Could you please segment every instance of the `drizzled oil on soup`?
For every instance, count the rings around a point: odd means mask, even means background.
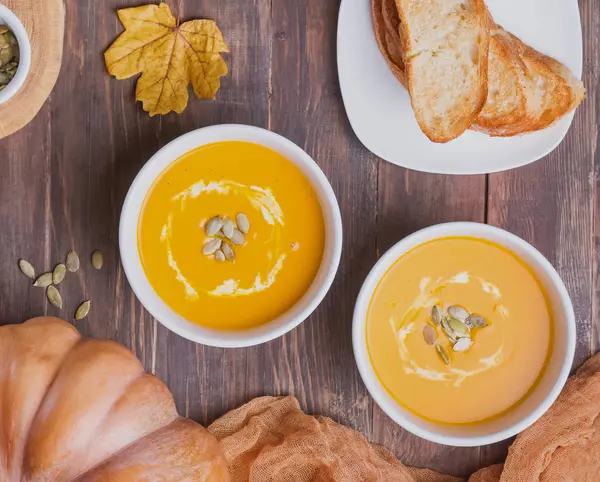
[[[154,183],[144,202],[138,225],[138,245],[143,267],[150,283],[158,295],[176,312],[188,320],[210,328],[229,330],[253,328],[270,321],[284,313],[301,299],[315,278],[323,256],[325,237],[324,221],[319,200],[310,183],[299,169],[285,157],[265,147],[247,142],[228,141],[208,145],[186,153],[167,168]],[[239,230],[235,243],[225,234],[232,235],[225,227],[214,233],[208,229],[208,224],[215,217]],[[247,219],[249,226],[237,226],[240,214]],[[230,255],[225,260],[223,253]]]
[[[367,342],[371,362],[380,381],[388,392],[398,403],[422,418],[444,424],[468,424],[489,419],[510,410],[526,397],[541,376],[548,360],[553,330],[552,319],[544,288],[530,268],[513,253],[489,241],[464,237],[450,237],[439,239],[420,245],[399,258],[380,281],[372,297],[368,311],[366,328]]]

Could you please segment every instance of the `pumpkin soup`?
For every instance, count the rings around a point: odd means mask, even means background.
[[[552,332],[552,318],[544,289],[531,269],[513,253],[491,242],[475,238],[450,237],[439,239],[420,245],[399,258],[380,280],[369,304],[366,328],[367,344],[371,362],[380,381],[392,397],[405,408],[422,417],[439,423],[460,424],[474,423],[499,415],[519,403],[534,386],[542,373],[549,355]]]
[[[138,242],[140,255],[147,278],[159,296],[176,312],[188,320],[215,329],[249,329],[275,319],[296,304],[309,288],[319,269],[323,254],[325,239],[324,219],[318,198],[310,183],[296,166],[280,154],[265,147],[247,142],[228,141],[209,145],[190,151],[170,165],[160,176],[147,194],[138,224]]]

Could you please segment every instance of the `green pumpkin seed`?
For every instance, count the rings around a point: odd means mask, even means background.
[[[486,327],[490,324],[487,319],[486,320],[483,316],[477,315],[471,315],[467,320],[466,324],[469,326],[473,328],[482,328]]]
[[[103,266],[103,257],[102,253],[98,250],[97,250],[92,253],[92,259],[91,257],[92,265],[96,270],[100,270]]]
[[[59,292],[55,286],[50,284],[47,288],[46,293],[48,301],[54,306],[60,309],[62,309],[63,305],[62,298]]]
[[[450,365],[450,358],[448,353],[444,347],[443,347],[439,344],[435,344],[435,347],[436,351],[441,359],[446,365]]]
[[[89,314],[91,307],[91,303],[89,300],[80,304],[75,313],[75,318],[76,320],[80,320],[84,318]]]
[[[458,335],[460,337],[464,336],[468,336],[469,332],[469,329],[466,324],[454,318],[450,318],[448,321],[448,324],[452,331]]]
[[[35,279],[35,270],[32,264],[28,261],[24,259],[20,259],[18,264],[21,271],[24,275],[31,279]]]
[[[71,272],[75,272],[79,270],[80,266],[80,260],[78,254],[73,250],[72,250],[68,252],[66,259],[66,268]]]
[[[51,285],[53,281],[53,275],[50,271],[45,273],[41,274],[35,281],[33,285],[34,287],[38,287],[45,288]]]
[[[54,285],[56,285],[60,284],[63,280],[66,274],[66,267],[65,265],[61,263],[56,266],[53,271],[52,276],[52,281]]]
[[[452,329],[449,325],[448,320],[444,318],[441,323],[442,329],[442,330],[446,335],[452,342],[456,342],[456,341],[458,337],[457,335]]]
[[[434,305],[431,310],[431,318],[434,325],[439,325],[444,317],[443,311],[442,310],[438,305]]]

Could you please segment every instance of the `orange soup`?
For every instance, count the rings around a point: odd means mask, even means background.
[[[190,321],[216,329],[249,329],[272,320],[295,305],[309,288],[319,269],[324,250],[325,236],[324,220],[319,200],[310,183],[299,169],[286,158],[268,148],[251,143],[228,141],[205,146],[187,153],[167,168],[152,186],[145,200],[138,226],[138,245],[143,267],[150,283],[161,298],[175,311]]]
[[[380,281],[372,297],[367,316],[367,345],[372,364],[379,379],[389,393],[399,404],[425,419],[445,424],[468,424],[492,418],[514,407],[532,390],[543,371],[550,353],[552,333],[552,316],[543,286],[529,267],[513,253],[494,243],[474,238],[450,237],[428,242],[413,249],[396,261]]]

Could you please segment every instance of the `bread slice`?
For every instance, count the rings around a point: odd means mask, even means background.
[[[379,48],[391,71],[406,89],[407,85],[406,72],[403,52],[404,48],[400,31],[400,20],[395,0],[372,0],[372,12],[375,35]]]
[[[461,135],[474,121],[482,110],[487,98],[488,55],[489,41],[489,17],[483,0],[395,0],[400,20],[400,34],[403,45],[407,84],[416,118],[423,132],[434,142],[447,142]]]
[[[520,39],[499,27],[495,35],[502,42],[510,46],[510,50],[516,54],[519,59],[510,61],[516,71],[525,74],[518,77],[522,83],[526,101],[524,110],[516,110],[515,115],[502,119],[498,119],[495,125],[486,119],[479,118],[471,128],[487,133],[492,136],[513,136],[530,132],[541,130],[551,125],[578,106],[583,100],[585,96],[585,89],[582,82],[573,75],[570,70],[559,62],[540,53],[523,43]],[[499,99],[505,103],[516,103],[515,95]],[[491,63],[489,68],[493,71],[495,67]]]

